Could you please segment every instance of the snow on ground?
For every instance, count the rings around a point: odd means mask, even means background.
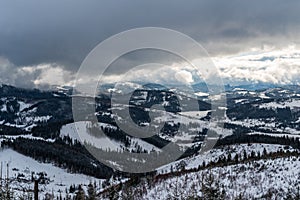
[[[153,121],[160,123],[165,122],[173,121],[171,122],[178,123],[187,125],[191,123],[195,123],[199,124],[203,122],[203,121],[200,120],[200,118],[206,116],[209,111],[194,111],[180,112],[177,114],[169,112],[156,110],[157,113],[161,112],[160,115],[160,116],[154,118]]]
[[[24,111],[25,109],[30,108],[30,107],[35,104],[27,103],[26,103],[22,101],[18,101],[19,107],[19,109],[18,110],[14,110],[16,118],[15,118],[14,122],[8,122],[5,120],[0,121],[0,124],[2,124],[6,126],[14,127],[24,129],[22,130],[30,131],[31,129],[32,128],[38,124],[36,123],[45,122],[46,122],[52,118],[52,116],[48,115],[42,116],[38,116],[36,115],[37,109],[37,107],[35,107],[29,110]],[[1,107],[1,111],[3,112],[7,112],[7,105],[5,102]],[[3,98],[1,99],[7,101],[6,98],[5,98]],[[12,106],[9,110],[13,110]]]
[[[202,92],[198,92],[193,94],[196,94],[194,95],[201,97],[206,97],[210,95],[207,93]]]
[[[293,134],[287,133],[272,133],[256,132],[248,133],[248,135],[258,134],[263,135],[265,135],[277,137],[283,137],[296,138],[300,138],[300,133],[298,130],[298,132]]]
[[[3,104],[1,108],[1,112],[7,112],[7,109],[6,104]]]
[[[180,129],[181,133],[176,135],[173,137],[168,137],[162,134],[159,136],[170,141],[175,142],[180,146],[185,147],[189,147],[193,145],[192,143],[187,144],[187,142],[191,142],[198,134],[198,132],[203,130],[205,128],[212,130],[221,135],[224,137],[230,135],[232,135],[233,131],[229,129],[222,128],[222,124],[217,121],[204,121],[200,119],[206,116],[211,111],[189,111],[187,112],[180,112],[177,114],[169,112],[165,112],[158,117],[154,117],[153,121],[162,124],[160,123],[168,122],[168,124],[181,124],[185,125],[183,129]]]
[[[46,116],[37,116],[31,117],[33,116],[25,117],[25,121],[28,122],[46,122],[50,119],[51,119],[52,116],[48,115]]]
[[[96,137],[89,133],[88,129],[91,125],[91,123],[87,121],[79,121],[81,122],[72,123],[65,125],[61,128],[60,135],[61,137],[69,135],[72,138],[82,142],[86,142],[104,150],[117,151],[121,152],[122,151],[123,151],[125,147],[123,143],[111,139],[105,135],[104,134],[100,137]],[[126,149],[130,151],[132,150],[136,150],[136,146],[134,145],[139,145],[143,150],[147,150],[149,152],[153,150],[157,151],[157,152],[161,150],[158,148],[138,138],[130,138],[131,142],[131,146]],[[106,128],[116,129],[116,127],[109,124],[101,123],[97,123],[99,127]]]
[[[254,127],[259,126],[266,127],[264,126],[274,127],[275,125],[275,123],[266,123],[265,121],[258,119],[246,119],[242,121],[238,120],[232,120],[228,118],[227,117],[225,121],[224,122],[224,123],[228,123],[237,125],[241,125],[247,127]],[[273,119],[268,119],[271,120]]]
[[[265,99],[269,99],[271,97],[265,96],[267,95],[263,92],[264,93],[260,93],[259,96],[260,98]]]
[[[9,167],[9,177],[13,182],[9,185],[14,191],[14,195],[18,196],[23,194],[23,189],[33,189],[34,184],[30,181],[28,183],[16,181],[18,174],[22,174],[25,176],[24,179],[31,180],[31,175],[33,171],[36,174],[40,172],[45,172],[50,180],[49,184],[44,185],[42,184],[39,185],[40,193],[40,197],[44,196],[47,193],[51,194],[53,192],[55,196],[59,196],[61,190],[62,196],[65,196],[65,188],[69,189],[70,185],[74,184],[77,185],[82,184],[86,190],[86,186],[91,182],[93,183],[96,181],[97,185],[98,184],[103,181],[103,180],[81,174],[74,174],[70,173],[63,169],[56,167],[49,163],[41,163],[29,157],[27,157],[11,149],[0,149],[0,160],[3,165],[2,174],[6,176],[7,166],[8,163]]]
[[[19,109],[18,111],[21,112],[25,109],[28,108],[33,105],[33,104],[22,102],[24,101],[17,101],[17,102],[19,105]],[[9,99],[5,97],[6,98],[1,98],[1,99],[4,103],[1,108],[2,113],[3,112],[7,112],[7,104],[9,101]],[[15,99],[14,97],[13,99]],[[17,112],[17,110],[15,111]]]
[[[10,139],[22,138],[38,140],[43,140],[49,142],[53,142],[56,140],[54,139],[45,139],[41,137],[32,136],[32,134],[23,134],[21,135],[1,135],[0,138],[0,143],[1,145],[1,141],[9,138]]]
[[[283,108],[288,108],[286,107],[295,108],[300,108],[300,100],[296,99],[291,99],[293,100],[282,102],[272,102],[259,105],[259,108],[266,108],[270,109]]]
[[[292,128],[288,127],[284,129],[279,127],[280,124],[276,123],[276,122],[275,118],[261,119],[254,119],[236,120],[232,120],[228,118],[227,117],[224,121],[224,123],[234,124],[236,125],[240,125],[248,128],[259,127],[262,129],[269,130],[270,132],[275,131],[286,135],[286,133],[290,133],[291,135],[292,138],[293,136],[294,135],[300,135],[300,131]],[[256,132],[251,133],[254,134],[263,134],[265,133]],[[273,136],[281,136],[281,134],[273,134]],[[272,135],[271,133],[267,133],[265,134]],[[294,122],[297,123],[297,121]]]
[[[230,152],[232,157],[233,158],[236,154],[241,155],[242,155],[245,150],[249,156],[252,150],[256,151],[254,152],[258,152],[262,153],[264,148],[265,148],[268,153],[272,152],[276,152],[280,149],[284,150],[284,151],[288,150],[283,145],[269,144],[261,144],[257,143],[259,144],[246,144],[232,145],[220,148],[215,148],[203,153],[203,154],[198,155],[182,159],[167,165],[161,167],[157,169],[159,174],[171,172],[170,171],[172,166],[173,171],[176,171],[178,165],[179,166],[183,161],[185,164],[185,169],[189,169],[196,168],[200,165],[202,165],[204,161],[206,164],[212,161],[216,161],[222,156],[226,156],[226,158]],[[290,146],[288,149],[292,149]]]
[[[222,94],[212,95],[211,94],[208,98],[213,101],[221,100],[223,98],[227,96],[223,93]]]
[[[289,158],[281,158],[255,161],[250,163],[233,165],[220,168],[218,167],[197,172],[185,174],[180,176],[167,179],[159,182],[145,193],[143,195],[142,199],[149,200],[156,199],[158,200],[163,199],[174,198],[174,195],[179,194],[181,198],[187,197],[190,195],[202,195],[202,174],[212,174],[215,180],[219,182],[224,188],[228,197],[225,199],[235,199],[232,197],[237,197],[240,193],[244,195],[242,199],[249,199],[253,196],[258,199],[261,199],[262,195],[267,194],[271,189],[271,194],[278,192],[278,199],[284,199],[289,189],[293,189],[300,185],[300,160],[296,157],[291,157]]]
[[[161,149],[160,149],[153,145],[138,138],[132,138],[130,139],[131,141],[131,148],[130,146],[129,151],[135,149],[134,144],[135,146],[135,143],[141,146],[141,147],[149,152],[153,151],[157,152],[161,152]]]
[[[60,134],[61,137],[66,136],[70,136],[70,137],[79,141],[83,143],[86,142],[91,144],[96,147],[104,150],[117,151],[121,151],[122,149],[121,144],[118,142],[114,140],[110,139],[106,136],[104,135],[100,135],[96,137],[89,133],[88,128],[90,125],[90,123],[86,121],[79,121],[81,122],[72,123],[64,125],[61,129]],[[101,126],[112,126],[110,125],[101,123],[97,123]]]
[[[183,116],[190,117],[195,119],[199,119],[204,117],[208,115],[207,114],[211,111],[187,111],[185,112],[179,112],[178,114]]]
[[[172,199],[189,199],[190,195],[198,196],[202,196],[203,183],[209,187],[211,185],[204,180],[211,174],[214,178],[215,182],[219,182],[219,186],[216,186],[216,190],[224,189],[226,193],[226,199],[235,199],[239,194],[243,195],[242,199],[262,199],[262,196],[269,193],[277,195],[278,199],[284,199],[291,189],[295,189],[300,183],[300,158],[291,156],[286,158],[264,159],[221,167],[216,167],[195,172],[190,172],[177,176],[175,175],[169,178],[158,179],[153,182],[142,182],[133,188],[140,196],[133,199],[157,200]],[[196,168],[204,162],[215,161],[222,156],[228,156],[229,152],[234,159],[235,154],[243,155],[244,150],[248,155],[253,151],[262,153],[265,148],[267,152],[278,152],[278,150],[289,151],[294,149],[283,145],[265,144],[245,144],[241,145],[232,145],[214,149],[204,154],[183,159],[162,167],[158,169],[158,174],[164,174],[170,172],[172,167],[172,171],[181,171],[182,162],[186,169]],[[122,192],[128,193],[126,191],[122,191],[118,193],[123,196]],[[212,188],[216,185],[212,183]],[[101,199],[107,199],[102,196]]]
[[[18,102],[20,106],[19,110],[21,113],[24,109],[28,108],[34,104],[31,104],[20,101],[18,101]]]
[[[236,94],[245,95],[250,93],[246,90],[241,90],[239,91],[235,91],[235,95]]]
[[[238,99],[233,101],[235,101],[235,104],[242,103],[243,101],[243,103],[247,101],[248,103],[248,99]]]

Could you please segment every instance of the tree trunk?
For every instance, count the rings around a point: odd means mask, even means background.
[[[34,180],[34,200],[38,200],[38,180]]]

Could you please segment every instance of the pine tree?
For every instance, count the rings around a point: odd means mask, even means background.
[[[75,197],[75,200],[85,200],[85,193],[81,185],[79,185],[78,190]]]
[[[237,153],[234,158],[235,163],[237,164],[239,161],[239,157]]]
[[[251,158],[255,158],[256,154],[254,151],[251,151],[251,155],[250,156]]]
[[[228,155],[227,162],[231,162],[232,161],[232,157],[230,152]]]
[[[246,150],[244,150],[243,153],[243,159],[246,160],[248,158]]]
[[[202,174],[202,189],[203,199],[208,200],[217,200],[215,199],[221,200],[225,199],[226,194],[224,189],[221,189],[221,186],[219,181],[215,179],[214,175],[210,172],[207,174]]]
[[[95,200],[96,196],[96,191],[94,186],[91,182],[88,186],[88,191],[87,189],[88,195],[88,200]]]
[[[75,191],[75,185],[70,185],[69,191],[70,193],[74,193]]]
[[[266,157],[267,155],[267,151],[265,147],[263,150],[263,157]]]

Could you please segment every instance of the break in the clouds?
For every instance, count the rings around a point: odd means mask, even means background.
[[[289,45],[294,45],[294,52],[299,48],[300,38],[299,34],[300,30],[300,4],[299,0],[283,1],[279,0],[253,1],[240,1],[236,0],[226,1],[181,1],[177,0],[163,1],[140,1],[136,0],[112,1],[87,1],[83,0],[73,1],[69,0],[65,1],[54,0],[50,1],[21,0],[17,1],[3,0],[0,4],[0,78],[2,83],[12,84],[24,87],[40,87],[55,84],[71,84],[81,63],[86,56],[98,43],[115,34],[133,28],[150,26],[170,28],[186,34],[200,42],[221,68],[221,75],[228,79],[239,79],[285,83],[293,82],[298,75],[298,64],[295,59],[282,58],[254,60],[247,55],[254,48],[262,50],[259,56],[270,56],[264,54],[264,45],[275,47],[266,53],[271,55],[285,51]],[[117,68],[110,72],[110,77],[118,78],[122,70]],[[184,72],[179,79],[185,77],[187,81],[191,81],[191,76]],[[146,55],[145,58],[135,57],[134,59],[148,60]],[[241,58],[237,56],[244,53],[245,57]],[[157,58],[158,63],[164,58]]]

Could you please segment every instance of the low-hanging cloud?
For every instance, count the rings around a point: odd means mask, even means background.
[[[34,66],[27,66],[17,67],[6,58],[0,57],[0,83],[12,85],[27,88],[35,88],[48,89],[55,85],[73,85],[74,75],[72,72],[64,70],[63,67],[53,63],[47,64],[46,63]]]
[[[179,82],[187,84],[185,83],[192,83],[194,82],[192,73],[188,72],[190,71],[183,70],[178,71],[176,74],[175,72],[175,77]]]

